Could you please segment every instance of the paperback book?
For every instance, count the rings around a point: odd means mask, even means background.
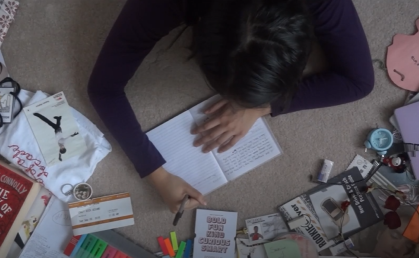
[[[0,243],[0,258],[6,257],[32,205],[38,194],[41,190],[41,185],[29,178],[21,172],[14,168],[0,161]]]
[[[235,239],[237,227],[237,213],[235,212],[218,211],[198,209],[196,214],[195,233],[196,234],[194,243],[193,254],[193,258],[205,258],[209,257],[226,258],[233,258],[235,253]]]

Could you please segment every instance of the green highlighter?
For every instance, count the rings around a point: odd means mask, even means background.
[[[177,251],[178,249],[178,243],[176,234],[173,230],[173,232],[170,232],[171,241],[172,245],[174,251]]]
[[[81,258],[89,258],[92,251],[98,240],[98,238],[94,236],[93,237],[93,238],[89,245],[87,246],[86,247],[85,251],[86,251]]]
[[[100,239],[98,239],[90,254],[91,255],[87,258],[101,258],[102,254],[103,254],[107,246],[107,243],[104,241]]]
[[[87,236],[80,247],[75,256],[75,258],[82,258],[82,257],[86,252],[86,248],[94,238],[95,237],[91,235],[87,235]]]
[[[175,258],[182,258],[183,256],[184,250],[186,246],[186,242],[182,241],[180,244],[180,245],[176,254]]]
[[[82,251],[79,256],[79,252],[77,253],[76,258],[89,258],[90,254],[98,239],[98,238],[94,236],[89,234],[86,239],[83,243],[80,249],[82,249],[79,251]],[[86,246],[85,244],[86,241]]]

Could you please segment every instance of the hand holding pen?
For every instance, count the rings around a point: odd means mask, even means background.
[[[175,216],[173,223],[173,226],[176,226],[179,220],[182,216],[184,211],[185,205],[189,198],[188,194],[187,196],[186,194],[183,199],[179,209]]]
[[[207,205],[204,196],[198,191],[182,179],[168,172],[162,167],[160,167],[148,176],[151,182],[156,188],[167,205],[172,213],[178,213],[180,205],[183,200],[185,200],[184,210],[194,209],[200,205]],[[190,196],[186,201],[185,199],[185,195]]]

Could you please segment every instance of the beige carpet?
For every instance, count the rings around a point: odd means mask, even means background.
[[[158,251],[156,236],[166,235],[175,228],[171,224],[174,216],[167,210],[156,192],[145,180],[141,180],[132,166],[112,137],[108,133],[89,102],[86,91],[86,86],[90,73],[106,36],[123,5],[123,1],[113,0],[66,1],[48,0],[22,0],[16,18],[4,42],[2,50],[11,75],[27,90],[42,90],[49,93],[64,91],[71,105],[91,119],[107,136],[113,147],[113,152],[100,163],[90,181],[94,188],[95,196],[127,191],[131,193],[135,215],[135,225],[117,230],[133,241],[153,251]],[[321,166],[322,159],[326,158],[336,162],[332,173],[337,174],[345,168],[356,153],[363,154],[362,144],[367,133],[376,123],[389,128],[388,119],[394,109],[402,104],[406,94],[391,83],[385,72],[376,68],[376,82],[374,92],[363,100],[342,106],[318,110],[305,111],[267,119],[283,150],[283,155],[251,172],[207,196],[210,209],[237,211],[239,215],[238,227],[244,227],[244,219],[275,212],[278,205],[314,186],[308,179],[308,174],[316,174]],[[138,71],[126,90],[139,119],[146,131],[211,95],[194,61],[185,61],[189,53],[187,48],[190,34],[186,33],[171,50],[165,50],[176,33],[172,33],[157,45]],[[419,17],[419,0],[354,0],[369,41],[373,58],[384,59],[387,47],[395,33],[415,33],[414,21]],[[186,212],[176,230],[180,240],[193,237],[194,221],[194,212]]]

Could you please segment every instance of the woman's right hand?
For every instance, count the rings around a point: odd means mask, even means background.
[[[193,209],[200,205],[207,205],[203,195],[189,184],[179,177],[169,173],[162,167],[160,167],[151,174],[148,177],[156,188],[160,194],[166,204],[168,205],[171,212],[174,213],[178,212],[180,205],[186,194],[190,197],[185,205],[185,209]]]

